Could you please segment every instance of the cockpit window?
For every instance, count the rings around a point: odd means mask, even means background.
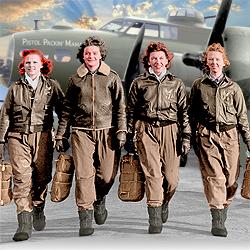
[[[177,11],[178,10],[174,9],[169,12],[169,16],[176,16],[177,15]]]
[[[132,22],[131,21],[123,20],[116,20],[112,21],[103,26],[101,29],[102,30],[117,32],[124,32],[128,27],[132,25]]]
[[[53,55],[55,61],[57,62],[64,63],[70,62],[72,58],[72,52],[70,50],[64,49],[56,49],[54,53],[54,57]]]
[[[178,9],[177,14],[177,16],[186,16],[186,9]]]
[[[178,38],[178,28],[175,26],[164,25],[160,25],[160,37],[166,39],[177,40]]]
[[[189,17],[195,17],[196,16],[194,10],[190,9],[187,9],[186,11],[186,15]]]
[[[126,33],[132,35],[137,35],[139,33],[141,26],[142,28],[143,23],[139,22],[135,22],[132,26],[127,29]]]
[[[152,24],[146,23],[145,28],[145,36],[154,37],[159,37],[159,31],[158,24]]]

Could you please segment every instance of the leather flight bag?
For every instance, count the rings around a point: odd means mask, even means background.
[[[13,197],[12,186],[12,167],[9,162],[2,161],[0,164],[0,201],[0,205],[3,206],[7,205],[11,203]]]
[[[59,202],[63,201],[69,196],[74,174],[75,167],[74,166],[73,157],[65,153],[60,153],[57,160],[56,161],[56,169],[53,177],[51,189],[50,195],[51,193],[51,201],[54,202]]]
[[[127,154],[123,156],[122,157],[120,163],[120,174],[119,179],[118,196],[120,200],[125,201],[129,201],[133,202],[140,201],[143,199],[145,191],[145,177],[140,164],[138,155],[134,154]]]
[[[250,199],[250,158],[249,156],[246,160],[246,166],[243,178],[241,190],[241,195],[243,198]]]

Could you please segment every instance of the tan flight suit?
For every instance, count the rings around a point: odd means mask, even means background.
[[[0,141],[4,142],[8,142],[8,149],[10,161],[13,168],[14,182],[13,197],[17,207],[17,212],[27,211],[30,212],[33,206],[43,206],[45,202],[45,198],[47,193],[47,185],[51,180],[52,176],[53,144],[52,138],[53,118],[53,108],[59,116],[64,95],[57,81],[48,77],[41,75],[35,92],[30,84],[22,77],[16,82],[11,85],[1,110],[0,117]]]
[[[246,107],[243,94],[239,86],[225,75],[220,83],[216,84],[209,79],[206,74],[201,78],[197,79],[194,83],[191,91],[190,104],[190,118],[194,139],[194,148],[199,160],[204,188],[204,192],[210,208],[223,209],[229,206],[235,195],[237,187],[237,181],[239,174],[239,132],[250,150],[250,134]]]
[[[147,72],[134,80],[131,86],[129,94],[127,107],[128,131],[134,133],[136,138],[136,147],[139,157],[146,179],[146,187],[147,205],[151,207],[159,207],[164,203],[168,203],[174,194],[177,187],[179,176],[179,169],[182,139],[189,140],[191,132],[187,111],[187,97],[185,87],[181,80],[168,73],[160,80],[153,75]]]
[[[72,145],[72,151],[76,172],[75,171],[76,185],[76,201],[79,211],[84,210],[92,210],[95,200],[101,200],[107,194],[113,185],[117,170],[120,155],[120,151],[116,139],[116,133],[120,131],[127,131],[126,123],[125,102],[124,92],[122,84],[118,74],[102,61],[98,70],[94,73],[89,72],[87,68],[83,64],[77,69],[77,73],[70,77],[69,84],[64,101],[61,120],[60,118],[56,138],[60,139],[64,136],[69,124],[72,126],[72,133],[71,137]]]
[[[45,203],[45,199],[47,192],[47,185],[51,180],[53,153],[53,145],[51,131],[41,132],[28,134],[14,133],[8,133],[8,150],[13,170],[14,181],[13,194],[14,200],[17,206],[17,212],[26,211],[32,211],[33,205],[40,205]]]
[[[93,209],[93,202],[99,197],[103,197],[107,195],[113,184],[116,176],[120,157],[120,150],[115,150],[113,141],[115,137],[114,130],[110,129],[94,130],[85,130],[73,129],[71,138],[72,142],[72,151],[75,167],[76,165],[76,200],[79,210]]]
[[[180,153],[177,150],[178,146],[178,128],[176,123],[169,125],[156,127],[147,122],[141,121],[136,121],[135,128],[137,132],[136,148],[139,156],[142,168],[146,178],[146,188],[147,204],[151,206],[160,206],[162,203],[169,202],[176,190],[179,178]]]
[[[239,135],[236,127],[224,132],[214,132],[208,129],[202,125],[199,125],[198,132],[198,140],[199,154],[199,160],[203,183],[204,185],[204,190],[208,203],[211,208],[215,208],[222,209],[229,206],[232,201],[238,186],[236,181],[237,181],[239,174]]]

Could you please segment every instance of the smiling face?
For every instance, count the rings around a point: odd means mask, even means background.
[[[91,72],[95,71],[99,66],[101,61],[102,55],[101,57],[100,48],[97,46],[87,46],[84,50],[83,54],[83,58],[86,66]]]
[[[27,73],[28,74],[30,78],[34,80],[40,73],[41,68],[43,67],[40,56],[36,54],[28,54],[24,59],[24,67],[25,73]]]
[[[153,70],[155,74],[159,76],[166,68],[167,63],[168,65],[168,60],[164,51],[153,51],[155,52],[151,52],[149,58],[149,64],[150,66]]]
[[[207,54],[207,66],[209,67],[210,73],[211,74],[216,77],[218,77],[222,74],[223,68],[225,65],[223,55],[221,52],[215,51],[209,51]]]

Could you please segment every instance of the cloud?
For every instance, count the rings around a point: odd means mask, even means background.
[[[208,11],[215,11],[217,12],[219,10],[220,4],[217,4],[209,6],[207,8]],[[232,4],[231,6],[231,10],[234,11],[238,12],[241,11],[241,6],[237,4]],[[221,0],[218,0],[218,2],[221,2]]]
[[[195,5],[200,2],[202,1],[200,0],[188,0],[188,3],[191,5]]]
[[[34,0],[18,0],[12,1],[4,0],[0,2],[0,9],[5,11],[1,11],[0,16],[0,22],[5,23],[9,23],[16,22],[32,13],[33,12],[40,10],[45,10],[53,8],[57,6],[61,6],[64,4],[59,0],[44,0],[40,1]]]

